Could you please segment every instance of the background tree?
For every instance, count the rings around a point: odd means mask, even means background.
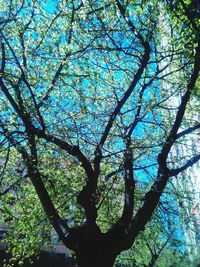
[[[187,115],[187,106],[196,91],[195,86],[200,71],[200,41],[198,36],[199,24],[198,18],[188,13],[188,1],[181,1],[176,8],[178,15],[171,19],[171,6],[159,1],[69,1],[46,2],[26,0],[21,1],[3,1],[1,9],[1,73],[0,77],[1,95],[1,117],[0,121],[2,154],[7,155],[2,162],[2,189],[1,196],[5,196],[19,182],[16,203],[31,197],[32,188],[36,192],[46,216],[63,243],[76,254],[78,266],[113,266],[116,257],[121,251],[129,249],[151,218],[157,206],[168,181],[196,163],[200,158],[198,151],[193,149],[174,166],[169,159],[169,153],[175,144],[179,145],[184,137],[200,129],[200,122],[194,123]],[[180,102],[170,118],[169,103],[175,95],[181,96]],[[17,210],[17,216],[28,214],[34,207],[30,206],[26,211]],[[77,204],[70,205],[69,194],[76,195]],[[107,223],[101,224],[103,211],[107,207]],[[179,20],[187,25],[181,36]],[[11,160],[8,152],[11,148],[16,157]],[[48,162],[47,153],[54,159],[51,166]],[[27,231],[23,228],[23,235],[28,236],[31,225]],[[71,207],[74,213],[73,220],[68,212]],[[12,169],[8,172],[8,163],[12,160]],[[70,166],[77,166],[75,172],[70,172]],[[159,41],[166,36],[166,42]],[[121,209],[120,217],[116,210]],[[34,221],[38,218],[31,215]],[[17,175],[11,176],[11,171]],[[26,182],[28,177],[30,184]]]

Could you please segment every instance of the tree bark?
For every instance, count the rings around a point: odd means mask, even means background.
[[[112,267],[114,264],[116,256],[112,251],[113,250],[107,250],[104,248],[95,246],[95,248],[93,247],[89,247],[82,249],[83,250],[78,253],[77,252],[76,256],[78,267]]]
[[[79,267],[112,267],[118,254],[120,253],[119,240],[114,238],[105,234],[100,232],[98,228],[91,230],[91,228],[86,225],[74,231],[71,236],[75,253],[76,257],[76,261]]]

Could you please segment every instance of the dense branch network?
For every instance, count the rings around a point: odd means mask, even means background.
[[[180,139],[200,129],[200,123],[190,125],[186,129],[182,128],[186,120],[187,106],[193,97],[200,70],[200,40],[196,37],[193,58],[186,59],[186,64],[182,63],[185,52],[180,48],[175,48],[170,37],[164,48],[158,39],[163,35],[158,14],[165,5],[161,3],[149,4],[143,10],[143,6],[118,2],[112,3],[108,1],[102,6],[81,1],[79,5],[73,1],[69,1],[64,12],[62,6],[57,8],[52,19],[51,14],[52,10],[46,10],[42,4],[38,9],[25,1],[18,11],[8,12],[7,18],[1,23],[1,61],[0,84],[2,109],[0,122],[2,147],[10,150],[11,145],[21,155],[25,167],[46,214],[63,243],[82,257],[82,249],[86,256],[88,246],[111,246],[113,255],[112,261],[120,251],[129,248],[150,219],[158,204],[162,194],[170,177],[175,176],[191,167],[200,160],[199,153],[194,155],[180,167],[170,169],[168,158],[171,151]],[[84,172],[85,180],[77,195],[77,201],[84,210],[84,219],[82,225],[70,227],[69,218],[62,218],[43,177],[42,170],[44,163],[40,163],[45,147],[45,143],[57,150],[57,157],[63,153],[67,154],[67,160],[75,161]],[[110,193],[117,185],[117,181],[122,182],[123,202],[120,215],[106,233],[102,233],[99,221],[100,212]],[[150,190],[143,194],[142,205],[138,207],[136,193],[138,178],[137,171],[142,171],[145,179],[149,182]],[[187,6],[181,1],[186,18],[191,21],[190,26],[195,32],[198,25],[190,16]],[[182,97],[179,106],[173,109],[169,108],[169,102],[175,94]],[[20,182],[18,180],[0,192],[1,198]],[[173,110],[172,120],[165,123],[163,117]],[[1,175],[6,173],[7,164],[10,152],[8,152]],[[177,73],[184,77],[184,81],[176,81]],[[20,11],[27,6],[27,19]],[[11,29],[12,24],[18,29],[16,37]],[[3,142],[2,137],[8,141],[9,147]],[[23,26],[17,25],[21,18]],[[167,27],[172,30],[169,19]],[[44,25],[43,31],[37,28]],[[188,41],[182,40],[185,46]],[[28,42],[31,37],[32,45]],[[133,16],[137,13],[137,19]],[[132,5],[136,10],[135,14]]]

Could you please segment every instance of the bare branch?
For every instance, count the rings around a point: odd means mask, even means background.
[[[193,157],[184,164],[183,166],[176,169],[171,169],[169,172],[169,177],[176,176],[180,173],[186,170],[190,167],[191,167],[200,160],[200,155],[197,155]]]
[[[166,159],[172,146],[175,142],[177,133],[181,125],[186,108],[186,106],[189,100],[194,87],[199,75],[200,69],[200,43],[199,41],[197,48],[196,47],[195,61],[192,75],[191,76],[190,80],[187,86],[187,89],[185,93],[182,97],[180,105],[177,112],[175,120],[169,134],[163,147],[158,157],[158,161],[160,165],[166,164]]]
[[[124,206],[122,215],[118,223],[119,224],[123,223],[121,224],[127,225],[132,220],[134,204],[134,196],[135,184],[133,170],[133,152],[131,146],[131,139],[129,136],[125,137],[126,148],[124,157],[124,173],[125,171],[124,178],[125,187],[124,198]]]
[[[190,127],[187,129],[181,132],[176,135],[176,140],[184,136],[193,132],[198,129],[200,129],[200,123],[197,123],[197,124],[191,127]]]

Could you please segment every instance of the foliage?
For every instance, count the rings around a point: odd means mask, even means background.
[[[153,215],[157,206],[163,202],[162,196],[172,189],[166,185],[172,177],[178,176],[200,160],[198,146],[190,147],[187,142],[191,135],[197,133],[200,127],[200,123],[192,118],[190,110],[200,111],[197,104],[200,66],[200,49],[198,12],[194,11],[193,1],[115,1],[73,1],[7,0],[1,2],[0,19],[1,53],[0,91],[1,117],[0,121],[1,163],[2,169],[1,192],[3,220],[9,221],[10,233],[7,238],[13,253],[17,257],[31,256],[32,249],[43,245],[51,237],[51,224],[63,243],[76,253],[79,266],[84,260],[87,267],[99,264],[106,267],[98,258],[103,252],[107,266],[111,266],[119,253],[131,247],[134,242],[136,264],[141,264],[138,248],[151,238],[150,229],[154,231],[159,247],[163,240],[160,236],[160,230],[165,228],[161,221],[154,227],[148,226],[141,238],[139,236]],[[174,157],[174,150],[178,147],[188,147],[187,153]],[[84,257],[93,250],[90,264]],[[144,255],[147,264],[151,253]],[[169,195],[165,200],[169,202],[173,196]]]

